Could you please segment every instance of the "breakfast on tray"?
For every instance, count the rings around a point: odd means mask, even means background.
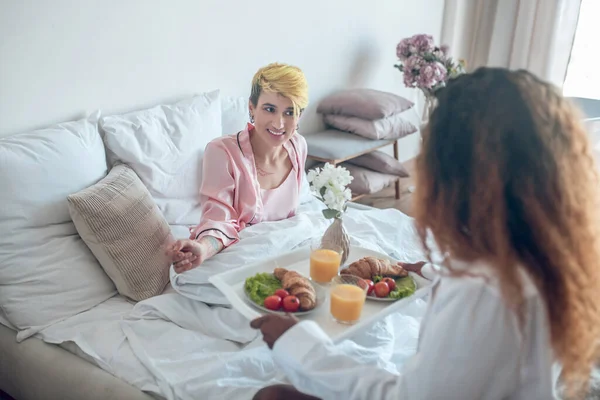
[[[269,310],[276,311],[295,312],[299,311],[304,312],[309,311],[315,308],[317,303],[316,293],[314,288],[308,278],[295,271],[290,271],[284,268],[275,268],[273,273],[259,273],[246,279],[244,287],[247,294],[252,302]]]
[[[393,300],[397,300],[412,295],[416,290],[416,284],[412,277],[409,276],[407,271],[398,264],[394,264],[388,260],[368,256],[360,259],[352,263],[346,268],[339,272],[343,275],[353,275],[363,279],[364,284],[368,286],[367,298],[376,298]]]

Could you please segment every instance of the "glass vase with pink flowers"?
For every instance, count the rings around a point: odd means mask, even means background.
[[[420,89],[423,93],[426,100],[421,123],[427,123],[430,114],[435,104],[434,92],[445,85],[449,80],[465,72],[466,64],[462,59],[455,61],[449,54],[449,48],[445,45],[437,46],[431,35],[423,34],[418,34],[401,40],[397,45],[396,52],[399,63],[393,66],[403,73],[403,81],[406,87]]]

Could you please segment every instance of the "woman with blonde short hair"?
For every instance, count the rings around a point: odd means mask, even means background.
[[[215,139],[206,146],[203,163],[203,174],[200,196],[202,207],[202,219],[191,231],[190,239],[176,241],[168,250],[176,272],[181,273],[197,266],[223,249],[239,241],[239,232],[246,227],[264,221],[272,221],[285,219],[295,215],[303,179],[307,149],[306,140],[297,131],[299,117],[308,104],[308,84],[302,71],[297,67],[285,64],[273,63],[258,70],[253,77],[249,102],[249,122],[245,129],[235,134]]]

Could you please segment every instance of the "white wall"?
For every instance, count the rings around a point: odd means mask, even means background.
[[[421,32],[433,34],[437,40],[441,32],[444,0],[305,0],[299,1],[247,0],[81,0],[0,0],[0,136],[77,118],[96,109],[102,109],[105,114],[132,110],[179,98],[194,93],[220,88],[225,95],[248,96],[251,77],[258,68],[272,61],[292,63],[302,67],[309,81],[311,104],[301,122],[301,133],[309,133],[322,128],[321,121],[314,111],[319,100],[333,91],[349,87],[368,87],[395,92],[412,99],[415,93],[403,87],[401,75],[394,67],[396,43],[404,37]],[[402,158],[409,158],[414,152],[417,135],[403,141]]]

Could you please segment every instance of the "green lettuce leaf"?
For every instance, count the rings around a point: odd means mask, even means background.
[[[389,297],[395,299],[399,299],[407,297],[415,293],[416,289],[416,283],[412,277],[409,276],[401,278],[395,280],[396,284],[396,288],[390,292]]]
[[[251,277],[247,278],[245,282],[244,289],[252,301],[262,306],[266,298],[274,294],[275,290],[282,288],[281,282],[272,274],[268,273],[259,273]]]

